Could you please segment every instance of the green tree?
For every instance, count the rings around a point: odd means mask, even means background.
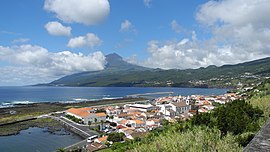
[[[122,133],[113,132],[109,134],[107,140],[110,141],[115,142],[119,142],[124,140],[125,135],[126,134]]]

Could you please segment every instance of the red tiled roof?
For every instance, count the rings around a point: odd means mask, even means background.
[[[103,117],[107,115],[104,113],[95,113],[96,116]]]
[[[71,108],[66,111],[70,113],[71,113],[80,117],[87,117],[90,113],[88,111],[93,109],[91,108]]]

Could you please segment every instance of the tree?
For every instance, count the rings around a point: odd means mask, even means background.
[[[95,123],[97,123],[97,118],[94,119]]]
[[[114,117],[112,114],[110,117],[109,115],[109,119],[113,119]]]
[[[109,134],[107,140],[110,141],[115,142],[119,142],[124,140],[125,135],[126,134],[122,133],[113,132]]]

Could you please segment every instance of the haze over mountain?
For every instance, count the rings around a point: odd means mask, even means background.
[[[270,72],[270,58],[265,58],[248,62],[232,65],[225,65],[218,67],[214,65],[209,66],[205,68],[180,70],[178,69],[163,70],[161,69],[153,69],[147,68],[129,63],[124,61],[122,57],[115,53],[106,56],[107,63],[104,70],[98,71],[94,71],[78,73],[70,75],[64,77],[45,85],[56,86],[145,86],[166,86],[189,87],[226,87],[226,82],[229,87],[234,86],[241,81],[246,81],[250,78],[253,78],[255,82],[257,77],[264,77],[269,76]],[[243,75],[245,79],[243,80]]]

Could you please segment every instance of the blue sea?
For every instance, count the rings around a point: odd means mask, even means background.
[[[202,95],[217,95],[226,93],[227,89],[215,89],[193,88],[180,88],[160,87],[156,88],[150,87],[144,87],[140,88],[136,87],[0,87],[0,108],[13,106],[15,104],[24,104],[40,102],[73,102],[88,101],[92,101],[102,99],[106,99],[121,98],[126,97],[130,95],[137,94],[153,93],[158,92],[173,92],[172,96],[173,95],[184,95],[184,96],[197,94]],[[161,96],[165,96],[169,94],[156,94],[151,96],[152,98]]]

